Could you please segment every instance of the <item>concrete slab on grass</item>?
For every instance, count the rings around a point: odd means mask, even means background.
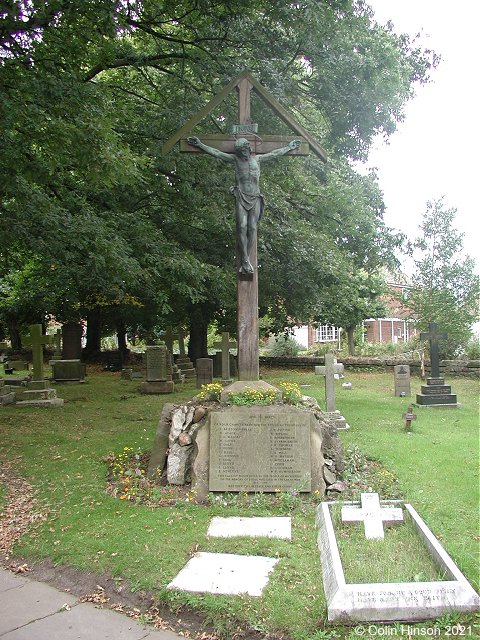
[[[243,555],[200,552],[193,556],[168,587],[191,592],[231,595],[247,594],[251,596],[261,596],[264,589],[268,582],[268,576],[279,559],[257,556],[249,556]]]
[[[213,517],[207,532],[207,536],[218,537],[262,537],[277,538],[291,540],[291,517],[286,517]]]
[[[28,583],[30,581],[26,578],[14,574],[9,571],[4,570],[0,570],[0,592],[1,592],[20,587]]]

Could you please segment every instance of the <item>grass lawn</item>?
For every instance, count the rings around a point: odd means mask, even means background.
[[[327,626],[315,525],[315,501],[285,493],[271,497],[259,494],[249,500],[243,495],[220,495],[205,507],[181,499],[170,507],[150,508],[117,499],[105,492],[106,465],[101,459],[111,452],[120,453],[124,447],[146,450],[150,449],[163,403],[188,401],[195,393],[194,383],[186,383],[169,396],[150,396],[137,394],[138,382],[121,380],[120,375],[91,368],[85,385],[58,385],[58,396],[65,398],[65,406],[55,409],[0,407],[0,462],[6,461],[33,486],[40,508],[48,514],[44,521],[30,528],[15,545],[11,555],[29,560],[51,559],[55,563],[127,580],[131,589],[153,591],[155,598],[180,612],[184,606],[199,612],[226,638],[231,638],[239,625],[263,632],[283,633],[295,640],[319,640],[323,638],[358,638],[351,629]],[[411,502],[477,590],[479,586],[478,566],[478,459],[478,381],[452,378],[451,383],[463,407],[456,410],[418,409],[411,433],[405,433],[403,414],[411,399],[393,397],[393,374],[346,372],[354,388],[346,391],[337,383],[337,405],[352,428],[340,435],[351,464],[346,476],[354,490],[365,490],[365,481],[384,498],[402,497]],[[165,588],[196,550],[266,555],[280,558],[262,598],[214,596],[178,593]],[[292,515],[293,543],[266,539],[233,541],[208,539],[205,534],[212,515]],[[304,392],[317,398],[323,407],[323,378],[302,371],[266,370],[263,377],[270,382],[293,381],[307,385]],[[378,462],[363,473],[364,455]],[[420,390],[420,380],[412,379],[412,393]],[[7,498],[0,484],[0,509]],[[438,623],[442,627],[450,621],[448,617]]]

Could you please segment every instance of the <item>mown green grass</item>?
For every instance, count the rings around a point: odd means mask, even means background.
[[[33,485],[42,506],[50,511],[47,520],[24,535],[13,551],[18,555],[33,559],[49,558],[58,564],[67,564],[82,570],[110,573],[128,580],[133,589],[148,589],[175,608],[186,604],[203,613],[228,639],[239,621],[261,631],[284,631],[297,640],[318,637],[324,627],[326,611],[316,539],[314,502],[303,499],[292,500],[289,494],[273,503],[260,493],[249,508],[239,500],[217,500],[207,507],[184,502],[171,507],[149,508],[119,500],[105,493],[106,466],[101,457],[126,447],[150,449],[163,403],[186,401],[196,393],[193,382],[177,387],[176,393],[166,396],[149,396],[137,394],[138,382],[120,380],[120,374],[90,370],[86,384],[58,386],[58,395],[66,399],[63,409],[0,408],[0,459],[14,460],[17,471]],[[412,434],[405,433],[402,415],[410,400],[393,397],[393,375],[372,373],[347,375],[354,385],[350,392],[337,385],[337,406],[347,418],[352,430],[341,434],[346,449],[358,446],[364,454],[376,459],[397,476],[403,496],[414,505],[472,583],[478,587],[476,550],[478,546],[478,385],[475,381],[455,379],[452,386],[465,406],[458,410],[418,409]],[[280,558],[262,598],[230,597],[179,593],[165,588],[195,550],[263,554]],[[271,540],[212,540],[205,535],[212,515],[263,515],[268,513],[293,516],[293,543]],[[313,385],[303,390],[323,403],[323,379],[308,373],[293,371],[266,371],[264,377],[271,382],[287,381]],[[337,637],[347,637],[349,632],[336,629]]]

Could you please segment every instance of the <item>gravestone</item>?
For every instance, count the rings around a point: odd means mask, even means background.
[[[71,322],[63,324],[62,329],[62,359],[69,360],[76,360],[81,359],[82,351],[82,337],[84,328],[82,324]]]
[[[370,583],[355,584],[347,583],[337,542],[334,524],[331,513],[333,503],[322,502],[317,509],[318,545],[321,557],[322,574],[329,622],[414,622],[438,618],[453,611],[464,613],[478,611],[480,604],[480,598],[439,542],[413,507],[409,504],[398,501],[385,501],[384,505],[402,506],[412,521],[417,533],[418,545],[426,548],[444,576],[444,580],[424,582]]]
[[[199,430],[196,439],[198,453],[193,465],[193,487],[197,492],[197,499],[205,498],[209,491],[284,491],[295,490],[303,492],[318,490],[324,492],[322,441],[321,430],[312,412],[283,405],[245,407],[233,406],[217,411],[211,411],[206,425]]]
[[[411,382],[410,369],[409,365],[402,365],[404,364],[394,366],[394,372],[395,394],[396,397],[406,397],[411,395]]]
[[[54,352],[51,359],[52,360],[62,360],[62,330],[58,328],[53,337]]]
[[[353,523],[363,522],[366,539],[384,539],[384,525],[393,525],[403,523],[403,516],[402,509],[397,508],[381,507],[378,494],[374,493],[361,493],[361,507],[349,505],[342,507],[341,514],[342,522]]]
[[[58,398],[55,390],[50,388],[50,382],[45,379],[44,368],[44,358],[43,347],[48,344],[52,344],[53,337],[49,335],[42,335],[42,324],[30,325],[30,336],[22,338],[22,342],[31,345],[33,365],[32,380],[27,383],[27,389],[22,394],[21,399],[17,402],[17,406],[25,405],[38,406],[63,406],[63,399]]]
[[[456,394],[451,394],[451,386],[445,384],[444,378],[440,376],[439,341],[447,338],[447,333],[439,331],[437,323],[430,322],[429,325],[429,331],[420,333],[420,340],[429,340],[430,348],[431,377],[427,378],[427,384],[421,386],[421,393],[416,395],[416,402],[419,406],[423,406],[445,408],[454,408],[458,407]]]
[[[191,379],[196,376],[195,369],[189,357],[186,355],[184,338],[185,340],[185,335],[182,329],[180,329],[178,334],[179,346],[179,356],[176,358],[175,363],[178,367],[182,375],[187,379]]]
[[[52,377],[55,382],[75,382],[82,383],[85,381],[86,371],[86,364],[81,362],[80,360],[51,360],[50,363],[52,370]]]
[[[10,386],[5,384],[5,380],[0,379],[0,405],[4,405],[11,404],[15,403],[15,390]]]
[[[196,388],[200,389],[202,385],[211,384],[213,381],[213,360],[210,358],[199,358],[196,362]]]
[[[174,390],[174,383],[171,378],[169,380],[167,359],[168,357],[168,351],[165,344],[146,346],[146,381],[141,383],[140,388],[140,392],[144,394],[161,394],[172,393]]]
[[[9,367],[7,368],[12,369],[15,371],[20,371],[24,370],[28,371],[30,367],[30,363],[26,361],[20,360],[9,360],[5,363],[5,367]],[[27,340],[28,343],[28,338],[23,338],[23,340]]]
[[[324,375],[325,381],[326,416],[336,425],[338,430],[346,430],[350,428],[346,420],[336,408],[335,395],[335,375],[343,375],[344,365],[340,363],[335,363],[335,357],[333,353],[325,353],[325,366],[315,366],[315,375]]]
[[[237,347],[237,343],[234,341],[230,341],[229,332],[222,332],[222,341],[214,343],[214,348],[218,348],[221,349],[221,361],[222,365],[221,374],[221,384],[226,385],[230,384],[234,381],[231,379],[230,366],[230,349],[233,349]]]

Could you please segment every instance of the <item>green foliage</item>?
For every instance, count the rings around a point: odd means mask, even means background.
[[[301,348],[301,346],[295,339],[290,336],[281,334],[283,335],[273,336],[269,338],[265,352],[269,355],[277,357],[282,356],[297,356]]]
[[[232,405],[239,406],[272,405],[276,400],[276,392],[268,390],[250,388],[246,387],[243,391],[234,393],[229,393],[227,402]]]
[[[422,329],[426,329],[429,322],[436,322],[448,335],[448,340],[440,344],[441,356],[445,358],[457,355],[467,346],[472,334],[472,326],[479,318],[480,277],[476,275],[473,258],[462,256],[463,235],[453,227],[456,209],[447,209],[442,199],[427,203],[427,209],[420,227],[422,235],[416,239],[411,248],[415,266],[415,270],[412,280],[412,286],[408,293],[406,304],[417,318]]]
[[[287,382],[280,382],[279,387],[282,392],[283,403],[291,405],[297,405],[301,403],[303,398],[303,395],[299,386],[297,383]]]
[[[223,390],[223,386],[219,383],[210,383],[208,384],[203,384],[200,390],[196,396],[201,400],[206,400],[219,401],[221,394]]]
[[[262,179],[268,206],[259,231],[260,311],[272,315],[271,332],[329,314],[334,291],[346,300],[355,288],[346,275],[360,268],[371,274],[382,264],[389,263],[398,240],[383,224],[383,202],[374,176],[361,177],[349,167],[349,160],[365,157],[375,134],[392,134],[416,82],[425,82],[438,61],[434,53],[420,50],[409,38],[375,24],[370,7],[357,1],[284,3],[256,0],[232,3],[183,0],[160,3],[151,0],[113,3],[109,0],[79,0],[75,6],[63,3],[11,3],[0,26],[0,113],[2,121],[0,171],[0,318],[21,321],[23,317],[52,314],[61,320],[76,320],[94,311],[105,325],[127,325],[133,333],[146,334],[156,326],[200,320],[205,328],[213,321],[232,330],[235,314],[235,222],[229,189],[231,170],[210,159],[172,151],[168,157],[161,156],[161,145],[236,74],[247,67],[329,151],[329,165],[325,168],[317,159],[290,158],[269,167]],[[196,128],[199,135],[216,130],[227,134],[236,117],[235,95],[230,97]],[[254,97],[253,108],[262,133],[290,133],[287,126]],[[36,292],[23,297],[26,287]],[[346,314],[337,304],[336,315]]]
[[[154,591],[159,602],[174,609],[188,607],[218,626],[245,630],[261,626],[269,635],[287,635],[296,640],[336,630],[342,639],[349,631],[326,623],[326,604],[321,584],[314,512],[320,497],[307,498],[295,491],[269,494],[213,494],[209,505],[195,505],[179,492],[155,494],[156,506],[118,498],[105,491],[106,465],[100,461],[112,451],[119,455],[126,445],[132,454],[121,469],[142,469],[143,459],[134,456],[150,449],[166,396],[143,396],[135,393],[137,382],[122,380],[117,373],[101,373],[90,366],[85,385],[61,387],[66,401],[61,413],[4,406],[0,414],[0,459],[15,460],[15,473],[27,477],[37,498],[37,509],[45,511],[46,521],[38,521],[17,543],[10,556],[12,561],[20,557],[27,563],[48,558],[55,565],[67,565],[99,576],[106,573],[129,582],[134,590]],[[375,462],[377,471],[388,470],[398,481],[397,489],[419,512],[470,581],[478,588],[476,553],[478,529],[478,487],[476,482],[478,437],[477,381],[455,378],[454,387],[462,401],[461,412],[421,411],[410,435],[404,432],[405,399],[394,397],[392,374],[349,374],[355,393],[338,388],[337,402],[353,429],[340,435],[346,449],[358,448],[358,467]],[[294,543],[266,538],[236,539],[234,552],[281,558],[261,598],[189,594],[165,588],[201,543],[201,551],[232,553],[231,540],[215,539],[206,535],[212,516],[283,515],[290,508]],[[285,381],[312,385],[308,393],[323,403],[323,389],[314,373],[273,370],[261,373],[274,386]],[[178,386],[167,402],[185,403],[197,392],[192,381]],[[361,484],[371,481],[360,470],[354,473]],[[412,391],[420,390],[420,379],[412,379]]]

